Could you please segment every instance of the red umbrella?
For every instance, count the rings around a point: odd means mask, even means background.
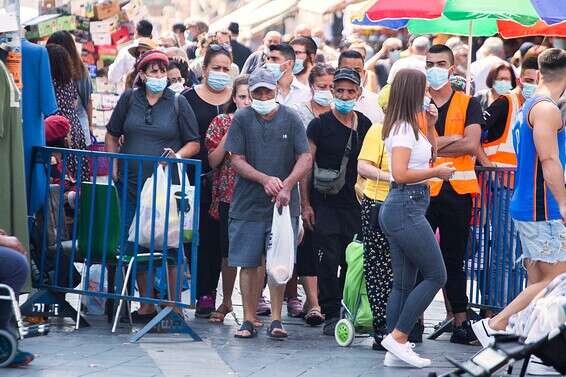
[[[515,22],[506,20],[498,20],[497,22],[498,30],[502,37],[507,39],[514,38],[537,36],[566,37],[566,22],[562,22],[554,25],[548,25],[542,21],[538,21],[534,26],[524,26]]]
[[[388,19],[403,19],[407,18],[414,19],[432,19],[440,17],[445,6],[445,0],[379,0],[366,11],[367,18],[373,21]]]

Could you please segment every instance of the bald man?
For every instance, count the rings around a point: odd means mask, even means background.
[[[294,37],[312,37],[312,35],[311,28],[308,26],[304,24],[299,24],[295,29],[294,33]]]
[[[270,51],[268,46],[275,45],[281,44],[282,36],[279,32],[275,31],[268,31],[263,40],[263,45],[255,52],[250,55],[244,64],[241,73],[244,74],[251,74],[256,68],[264,65],[268,56]]]

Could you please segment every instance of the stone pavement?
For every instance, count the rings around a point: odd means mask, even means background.
[[[243,340],[233,338],[237,324],[232,316],[228,316],[224,325],[211,325],[205,320],[194,320],[193,311],[186,311],[189,323],[203,339],[203,342],[193,342],[187,335],[147,334],[137,345],[129,342],[130,331],[127,325],[121,325],[117,334],[110,334],[110,325],[100,318],[89,318],[94,326],[74,331],[72,322],[60,322],[52,325],[52,331],[48,336],[24,340],[24,348],[36,354],[36,359],[28,368],[16,370],[0,370],[1,377],[29,377],[128,376],[144,377],[155,376],[179,377],[184,376],[299,376],[303,377],[328,376],[412,376],[426,376],[430,371],[445,372],[451,369],[444,356],[448,355],[464,361],[480,349],[476,346],[462,346],[449,343],[446,334],[436,341],[426,341],[417,347],[417,351],[433,359],[433,367],[422,370],[391,368],[384,368],[382,364],[384,353],[371,350],[371,338],[357,338],[351,347],[345,348],[338,347],[333,338],[322,335],[321,328],[306,327],[299,319],[285,318],[285,324],[290,335],[289,340],[279,341],[269,339],[262,328],[257,339]],[[431,331],[432,325],[443,318],[443,305],[440,294],[426,313],[427,332]],[[241,306],[236,308],[236,318],[242,318]]]

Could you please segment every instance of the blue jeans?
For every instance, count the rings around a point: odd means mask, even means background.
[[[10,286],[15,292],[16,296],[18,296],[20,290],[24,285],[29,271],[29,267],[27,258],[16,251],[12,249],[0,246],[0,283]],[[4,330],[8,328],[9,321],[12,316],[12,303],[7,300],[0,300],[0,329]],[[0,295],[7,295],[8,292],[0,291]]]
[[[386,311],[387,327],[388,333],[396,329],[408,335],[417,320],[431,303],[437,292],[446,284],[447,274],[441,251],[430,225],[425,216],[429,203],[429,190],[426,184],[408,185],[393,185],[381,208],[379,216],[380,225],[389,242],[393,274],[393,284]],[[421,282],[415,286],[419,270],[423,278]]]

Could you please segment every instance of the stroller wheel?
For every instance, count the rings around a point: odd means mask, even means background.
[[[5,367],[11,364],[17,352],[17,341],[15,337],[10,333],[4,330],[0,330],[0,368]]]
[[[343,347],[347,347],[351,345],[353,341],[355,335],[355,331],[352,322],[348,319],[342,319],[338,321],[335,327],[335,339],[339,346]]]

